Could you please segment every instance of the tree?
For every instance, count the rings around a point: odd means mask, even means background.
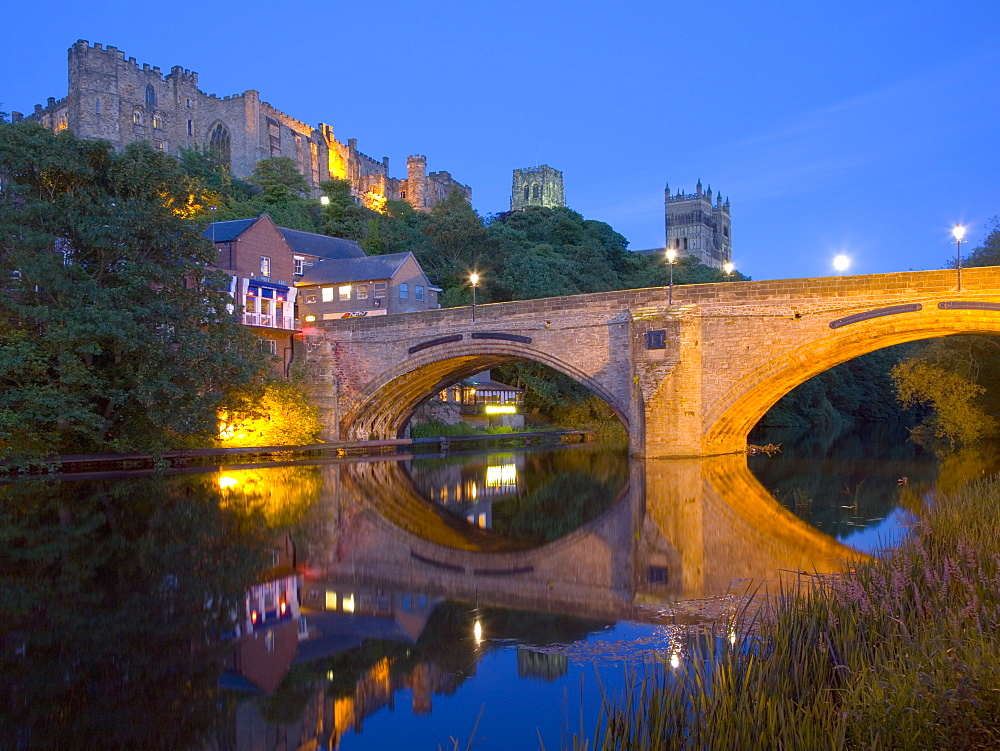
[[[970,267],[1000,265],[1000,216],[995,216],[987,222],[986,227],[991,230],[981,245],[974,249],[967,258],[963,259],[963,265]]]
[[[320,230],[323,234],[358,241],[365,239],[368,221],[378,214],[357,204],[352,194],[351,184],[347,180],[334,179],[320,183],[320,189],[329,202],[322,207],[320,219]]]
[[[257,162],[248,181],[258,187],[267,201],[275,203],[292,198],[302,198],[308,195],[310,188],[305,176],[300,172],[295,162],[290,157],[273,157]]]
[[[66,131],[55,136],[36,124],[0,124],[0,328],[0,457],[26,461],[50,454],[116,450],[156,451],[190,441],[205,441],[216,432],[217,412],[226,405],[231,391],[256,379],[265,367],[255,336],[234,319],[223,273],[213,270],[214,250],[181,208],[201,201],[202,188],[181,172],[176,161],[139,143],[116,155],[106,143],[78,140]]]

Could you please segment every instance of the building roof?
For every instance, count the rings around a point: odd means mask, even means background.
[[[279,231],[295,253],[329,259],[365,258],[365,252],[356,241],[286,228],[278,227]]]
[[[357,258],[335,259],[325,258],[306,268],[304,275],[296,282],[296,286],[320,284],[366,282],[376,280],[391,279],[396,272],[411,253],[407,252],[375,256],[364,256]]]
[[[214,242],[230,242],[235,240],[261,218],[259,217],[252,217],[254,218],[218,222],[214,222],[209,225],[203,234],[204,238],[212,240]]]

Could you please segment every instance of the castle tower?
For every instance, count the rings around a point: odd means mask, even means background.
[[[426,167],[426,156],[420,155],[412,155],[407,157],[407,201],[416,209],[423,209],[426,205],[426,190],[427,186]]]
[[[713,205],[711,186],[705,192],[699,179],[694,194],[686,194],[681,190],[672,196],[668,185],[665,189],[665,210],[666,248],[675,248],[679,254],[692,256],[705,265],[719,269],[732,260],[730,204],[728,198],[724,203],[719,192]]]
[[[513,170],[511,205],[511,211],[519,210],[529,207],[544,207],[553,208],[565,206],[562,172],[545,165]]]

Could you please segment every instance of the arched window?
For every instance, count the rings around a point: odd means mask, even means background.
[[[524,190],[524,200],[528,200],[529,199],[529,195],[530,187],[527,185],[525,185]]]
[[[101,112],[101,108],[100,99],[96,97],[95,102],[95,114],[100,116]]]
[[[138,126],[142,126],[144,121],[143,112],[140,108],[136,108],[133,113],[133,123]]]
[[[161,116],[157,115],[153,115],[152,120],[152,127],[155,129],[162,129],[163,125]]]
[[[537,183],[532,185],[532,199],[536,199],[540,198],[540,187]]]
[[[220,164],[229,167],[230,163],[231,141],[228,129],[221,123],[217,123],[210,132],[209,148],[215,161]]]
[[[147,84],[145,91],[145,101],[146,105],[151,107],[156,105],[156,95],[154,87],[150,84]]]

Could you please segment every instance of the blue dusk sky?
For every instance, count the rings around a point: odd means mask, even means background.
[[[377,3],[175,2],[164,4],[7,0],[0,18],[0,109],[30,112],[35,104],[67,93],[66,49],[79,38],[112,46],[165,71],[176,64],[199,72],[201,90],[222,96],[256,88],[269,103],[308,124],[329,123],[340,140],[356,137],[360,150],[374,158],[389,157],[392,176],[404,177],[407,154],[426,154],[430,171],[445,170],[473,188],[475,208],[484,215],[509,208],[512,169],[545,163],[563,171],[567,203],[586,217],[608,222],[638,249],[663,246],[663,186],[693,192],[699,178],[732,201],[733,259],[740,270],[756,279],[829,275],[838,252],[852,257],[851,274],[941,268],[955,255],[949,228],[957,222],[969,225],[970,250],[984,237],[984,225],[1000,211],[1000,3],[996,0],[763,0],[504,2],[383,0]]]

